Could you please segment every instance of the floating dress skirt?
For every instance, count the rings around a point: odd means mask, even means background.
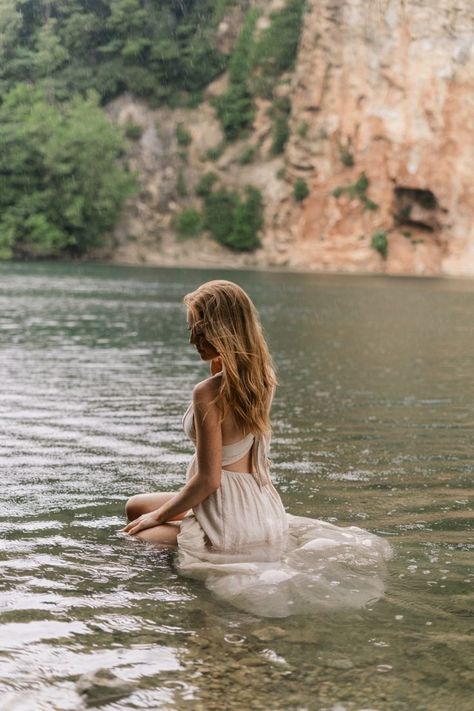
[[[325,610],[361,608],[381,597],[384,591],[384,562],[391,556],[391,548],[386,540],[357,527],[339,527],[320,520],[292,515],[286,512],[269,475],[267,438],[250,435],[236,443],[223,447],[221,483],[218,489],[196,507],[180,523],[175,564],[181,574],[202,580],[212,592],[244,611],[267,617],[283,617],[293,614],[310,614]],[[252,448],[253,473],[229,472],[224,467],[239,459]],[[183,418],[184,429],[191,439],[196,439],[191,406]],[[194,455],[188,468],[187,480],[196,474],[196,459]]]

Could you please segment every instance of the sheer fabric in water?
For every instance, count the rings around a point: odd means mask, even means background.
[[[392,555],[388,541],[357,527],[339,527],[327,522],[287,513],[270,477],[268,460],[269,438],[250,435],[237,442],[222,448],[222,471],[220,487],[181,521],[175,565],[180,574],[203,580],[211,591],[244,611],[267,617],[283,617],[293,614],[309,614],[324,610],[360,608],[380,598],[384,591],[384,562]],[[225,470],[226,466],[240,459],[252,448],[253,472],[244,473]],[[195,442],[193,410],[191,404],[183,418],[183,426],[187,435]],[[197,463],[195,454],[187,469],[187,480],[195,474]]]

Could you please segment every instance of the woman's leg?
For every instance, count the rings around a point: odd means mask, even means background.
[[[133,521],[134,520],[143,514],[148,513],[160,507],[175,495],[174,493],[170,492],[155,492],[157,493],[141,494],[133,496],[127,501],[125,508],[126,514],[129,521]],[[175,521],[182,520],[185,516],[187,512],[183,512],[170,519],[170,521]],[[158,527],[162,528],[163,526]]]
[[[152,511],[158,508],[172,498],[175,494],[171,492],[159,492],[155,493],[134,495],[127,501],[125,509],[128,520],[132,521],[144,514]],[[179,524],[165,523],[152,528],[143,530],[138,533],[134,537],[146,542],[170,546],[177,546],[177,538],[180,528]],[[187,512],[183,512],[170,519],[170,521],[177,521],[181,520],[185,517]]]
[[[145,542],[170,546],[177,546],[177,536],[180,530],[179,524],[166,523],[158,526],[140,531],[138,534],[135,534],[134,538],[137,538]]]

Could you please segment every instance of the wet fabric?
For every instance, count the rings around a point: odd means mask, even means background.
[[[266,617],[278,617],[344,608],[360,608],[380,598],[384,591],[384,562],[392,555],[388,541],[357,527],[339,527],[327,522],[287,513],[270,477],[268,455],[270,438],[249,435],[237,442],[222,448],[221,486],[181,521],[175,565],[180,574],[203,580],[212,592],[243,610]],[[253,473],[229,472],[224,467],[242,458],[252,448]],[[195,442],[194,418],[191,404],[183,418],[183,427],[187,435]],[[187,469],[187,480],[197,473],[196,454]]]

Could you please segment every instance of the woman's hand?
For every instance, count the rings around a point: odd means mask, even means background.
[[[217,357],[212,359],[210,363],[211,375],[214,375],[222,371],[223,367],[222,365],[222,361],[220,356]]]
[[[130,535],[134,535],[145,529],[155,527],[165,522],[160,519],[160,511],[158,508],[157,510],[144,514],[131,522],[120,531]]]

